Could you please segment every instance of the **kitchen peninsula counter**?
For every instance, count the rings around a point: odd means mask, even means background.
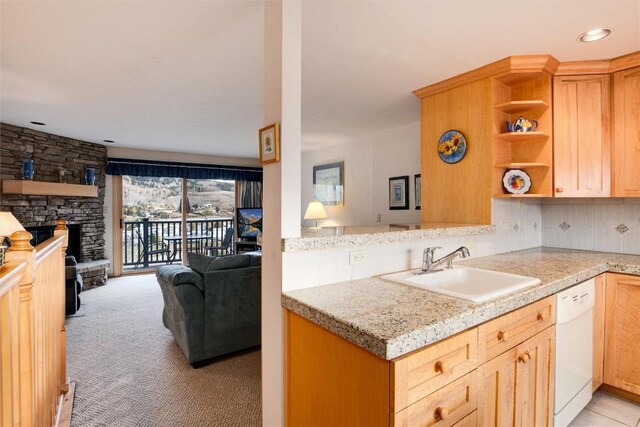
[[[502,315],[605,272],[640,275],[640,256],[598,252],[548,248],[544,247],[460,261],[456,265],[487,269],[539,278],[542,283],[479,304],[400,284],[375,277],[287,292],[282,295],[282,305],[287,309],[309,320],[382,358],[389,360],[406,354]]]
[[[301,237],[282,239],[282,250],[286,252],[315,250],[316,249],[330,249],[343,247],[362,246],[394,243],[425,239],[455,237],[473,235],[491,234],[496,232],[496,225],[481,225],[438,223],[431,223],[427,224],[395,224],[385,225],[381,224],[361,226],[340,226],[313,228],[302,228]]]

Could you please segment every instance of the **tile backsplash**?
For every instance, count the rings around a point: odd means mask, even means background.
[[[606,199],[542,199],[542,242],[543,246],[635,254],[640,254],[640,198],[608,198]]]

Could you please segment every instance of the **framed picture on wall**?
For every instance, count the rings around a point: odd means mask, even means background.
[[[420,211],[421,207],[421,174],[417,174],[415,175],[414,176],[414,181],[415,203],[415,209]]]
[[[279,155],[280,157],[279,125],[278,123],[274,123],[259,130],[260,160],[262,165],[277,162],[280,160]]]
[[[389,178],[389,210],[405,210],[409,209],[409,176],[401,176]]]
[[[338,162],[313,167],[314,198],[322,203],[326,206],[344,206],[344,162]]]

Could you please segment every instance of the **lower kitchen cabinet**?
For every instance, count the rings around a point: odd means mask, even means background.
[[[553,426],[553,395],[555,328],[554,325],[484,364],[479,369],[480,381],[478,405],[478,426]]]
[[[638,352],[640,345],[640,277],[620,274],[612,274],[607,274],[605,306],[606,305],[604,380],[604,383],[633,394],[640,395],[640,364],[638,360]]]
[[[445,427],[500,426],[547,426],[553,423],[553,387],[555,332],[555,297],[549,297],[394,360],[384,360],[307,320],[289,311],[285,312],[286,410],[287,426],[402,426]]]

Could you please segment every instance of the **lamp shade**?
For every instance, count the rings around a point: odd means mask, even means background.
[[[304,220],[313,220],[329,218],[322,203],[316,200],[310,202],[304,216]]]
[[[24,227],[20,223],[10,212],[0,212],[0,237],[7,237],[11,236],[14,232],[19,231],[25,231]]]

